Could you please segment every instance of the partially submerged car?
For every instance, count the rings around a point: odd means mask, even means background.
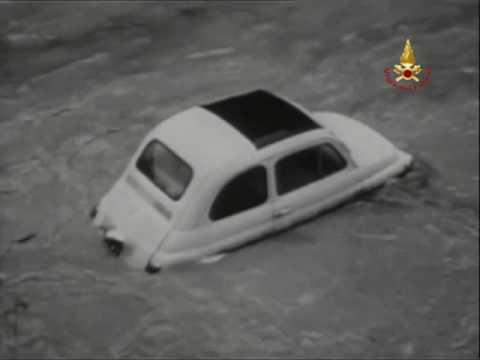
[[[123,254],[133,265],[145,267],[148,272],[156,271],[165,266],[214,254],[286,228],[346,200],[359,193],[381,185],[389,178],[403,172],[411,163],[412,157],[397,148],[379,134],[365,125],[348,117],[332,112],[310,113],[299,105],[264,90],[256,90],[184,111],[162,122],[146,136],[123,173],[92,213],[93,222],[112,251]]]

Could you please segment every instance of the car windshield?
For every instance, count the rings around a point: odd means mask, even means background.
[[[149,143],[146,147],[136,163],[138,170],[142,173],[153,183],[173,200],[177,200],[181,198],[191,180],[193,172],[190,166],[176,154],[159,141],[156,140]]]

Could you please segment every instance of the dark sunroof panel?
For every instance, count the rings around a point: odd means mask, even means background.
[[[295,107],[278,97],[264,90],[257,90],[252,92],[228,98],[202,106],[223,119],[249,139],[258,149],[297,134],[321,127]]]

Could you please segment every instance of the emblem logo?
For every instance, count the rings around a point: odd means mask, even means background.
[[[430,79],[431,71],[429,68],[422,69],[421,65],[416,63],[416,59],[414,51],[409,38],[405,43],[403,51],[400,57],[400,64],[395,64],[393,67],[393,71],[396,75],[395,77],[392,73],[392,68],[388,67],[384,70],[385,81],[391,85],[405,91],[414,91],[422,88],[427,84]]]

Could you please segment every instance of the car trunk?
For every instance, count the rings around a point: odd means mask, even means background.
[[[150,258],[167,234],[171,226],[170,220],[158,208],[158,203],[153,201],[151,196],[142,186],[141,182],[132,175],[127,175],[126,177],[119,180],[104,199],[99,210],[100,214],[99,226],[106,225],[101,223],[106,221],[108,230],[105,235],[112,237],[125,245],[123,255],[128,263],[137,268],[141,268],[145,266]]]

